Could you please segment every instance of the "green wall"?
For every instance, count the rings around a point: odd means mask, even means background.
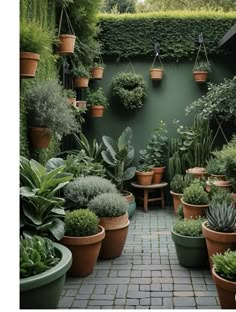
[[[103,135],[118,137],[125,127],[130,126],[133,131],[133,144],[135,148],[135,161],[139,155],[139,150],[145,147],[149,139],[152,132],[158,124],[161,119],[166,122],[168,130],[168,137],[177,137],[176,128],[173,124],[173,119],[178,119],[182,125],[191,125],[193,116],[185,116],[185,107],[198,98],[207,91],[206,84],[198,84],[194,81],[192,73],[193,63],[191,62],[178,63],[172,62],[163,64],[165,71],[163,80],[159,83],[153,84],[149,75],[149,69],[153,59],[145,60],[132,59],[132,64],[137,74],[141,74],[144,78],[148,86],[148,95],[142,108],[135,110],[127,110],[112,97],[110,87],[112,77],[121,71],[132,70],[130,65],[127,69],[128,61],[116,63],[115,59],[111,60],[104,60],[107,66],[104,73],[104,77],[102,81],[93,81],[89,84],[92,87],[102,86],[109,99],[110,106],[105,112],[103,118],[93,118],[87,117],[84,129],[90,138],[94,137],[100,142]],[[236,71],[236,64],[233,56],[225,56],[224,58],[210,59],[212,66],[212,71],[209,75],[209,81],[217,83],[223,81],[223,78],[232,78]],[[217,138],[221,143],[221,137]]]

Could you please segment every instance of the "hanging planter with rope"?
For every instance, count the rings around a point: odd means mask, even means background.
[[[193,69],[193,73],[195,81],[199,83],[204,83],[207,81],[208,73],[209,71],[210,73],[210,62],[209,62],[207,54],[206,49],[203,38],[203,36],[201,33],[199,36],[199,46],[195,62]],[[206,61],[198,61],[202,47],[204,52]]]
[[[58,37],[59,41],[58,52],[60,55],[65,56],[70,55],[74,53],[75,42],[76,38],[73,28],[68,15],[64,6],[63,5],[61,12],[60,20],[59,24]],[[62,21],[63,15],[64,11],[65,13],[65,14],[69,30],[69,32],[73,34],[61,34],[60,35]]]
[[[162,80],[164,72],[164,69],[162,64],[161,59],[159,55],[159,52],[157,51],[154,58],[153,62],[150,69],[150,76],[152,80],[158,80],[156,81]],[[160,66],[156,66],[155,68],[155,64],[157,57],[158,57],[160,64]]]
[[[101,56],[98,58],[98,62],[95,62],[92,68],[91,69],[91,78],[97,80],[101,80],[103,77],[105,65],[104,64],[102,57]]]

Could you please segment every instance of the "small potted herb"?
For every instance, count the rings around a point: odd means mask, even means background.
[[[150,185],[152,184],[153,174],[154,174],[153,170],[153,166],[144,162],[142,164],[141,162],[138,166],[135,174],[137,179],[137,184],[144,185]]]
[[[89,80],[90,76],[89,69],[85,67],[82,63],[78,63],[76,66],[75,64],[73,68],[71,71],[73,78],[74,88],[88,88]]]
[[[65,94],[67,98],[68,102],[69,105],[72,106],[76,107],[76,97],[77,95],[75,90],[69,89],[65,89]]]
[[[193,69],[193,72],[194,78],[196,82],[202,83],[206,82],[208,74],[211,70],[210,65],[210,63],[203,61],[196,63]]]
[[[87,107],[89,107],[90,115],[92,117],[102,117],[104,112],[104,108],[106,108],[110,105],[109,104],[105,96],[104,97],[103,89],[101,88],[96,89],[98,90],[88,90],[87,97],[86,96],[87,103]]]
[[[92,79],[101,80],[103,78],[104,70],[106,66],[103,62],[94,62],[93,67],[91,69],[91,75]]]

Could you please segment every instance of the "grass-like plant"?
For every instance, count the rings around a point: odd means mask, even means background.
[[[128,206],[128,204],[126,200],[122,195],[113,193],[105,193],[97,196],[92,200],[89,202],[88,207],[91,211],[95,212],[95,214],[99,217],[117,217],[123,215],[127,212]]]
[[[236,282],[236,251],[227,250],[224,254],[218,254],[218,253],[212,256],[212,260],[215,271],[215,272],[223,278],[228,280]]]
[[[65,221],[65,235],[70,236],[77,237],[81,237],[94,235],[98,233],[98,225],[99,223],[98,218],[95,213],[87,209],[80,209],[76,210],[70,211],[66,213],[64,223]]]
[[[195,237],[202,237],[202,223],[206,220],[201,217],[197,219],[177,219],[173,227],[173,231],[179,234],[184,236]]]
[[[207,192],[205,192],[204,188],[199,181],[194,181],[191,185],[186,188],[185,188],[182,199],[183,199],[183,201],[189,204],[196,205],[203,205],[208,204],[209,201]]]
[[[104,97],[103,89],[101,88],[96,89],[98,90],[91,90],[93,89],[88,90],[87,96],[86,98],[88,107],[100,105],[105,107],[105,108],[109,106],[109,104],[105,96]]]

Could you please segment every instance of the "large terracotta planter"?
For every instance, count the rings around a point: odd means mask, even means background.
[[[192,167],[194,168],[190,168],[186,170],[187,175],[188,174],[191,174],[194,178],[198,178],[201,179],[205,176],[207,175],[205,168],[201,167]]]
[[[174,191],[170,190],[170,194],[172,195],[173,200],[174,214],[176,215],[178,207],[181,203],[181,199],[183,195],[183,194],[172,192]]]
[[[230,189],[232,185],[230,182],[231,181],[219,180],[215,180],[211,183],[214,185],[218,187],[225,188],[223,189],[229,190],[230,190]],[[205,188],[207,192],[210,192],[211,188],[211,185],[209,179],[206,183],[206,187]]]
[[[20,77],[23,78],[34,78],[36,73],[37,66],[40,59],[40,55],[35,53],[27,52],[20,52]]]
[[[152,184],[157,184],[161,183],[162,179],[165,169],[165,167],[155,167],[152,169],[154,173],[153,176],[152,180]]]
[[[58,53],[63,56],[70,55],[74,53],[74,48],[75,44],[76,36],[67,34],[62,34],[59,36],[59,40]]]
[[[206,239],[209,261],[212,268],[212,263],[211,256],[217,253],[224,253],[228,249],[232,250],[236,250],[236,232],[232,233],[217,232],[212,230],[207,227],[207,221],[205,221],[202,225],[202,233]]]
[[[117,217],[108,218],[106,217],[100,217],[99,219],[99,223],[105,230],[105,238],[102,242],[102,245],[100,250],[99,257],[105,259],[112,259],[120,256],[123,250],[128,232],[128,227],[130,223],[128,219],[128,213],[125,213],[127,214]]]
[[[191,219],[189,218],[193,218],[195,219],[199,217],[200,216],[205,216],[205,209],[209,207],[209,205],[208,204],[204,205],[197,205],[189,204],[183,201],[182,197],[181,200],[182,205],[183,203],[183,208],[184,218]]]
[[[222,309],[235,309],[236,311],[236,282],[234,281],[227,280],[221,277],[215,272],[214,268],[212,268],[212,277],[216,284],[217,291],[220,303],[220,305]]]
[[[90,116],[93,117],[103,117],[104,110],[104,106],[100,105],[94,105],[90,107],[89,108]]]
[[[74,88],[88,88],[89,80],[89,78],[83,77],[74,77],[73,81],[74,85]]]
[[[164,72],[164,70],[159,68],[154,68],[150,69],[150,76],[152,80],[162,80]]]
[[[34,148],[46,148],[48,147],[51,140],[51,131],[49,128],[37,127],[31,127],[30,130],[30,137],[33,149]]]
[[[91,75],[93,79],[100,80],[103,78],[104,68],[105,67],[93,67],[91,70]]]
[[[147,172],[136,171],[137,184],[144,185],[150,185],[152,182],[153,175],[154,173],[153,171]]]
[[[71,250],[73,259],[72,261],[72,265],[68,273],[69,275],[74,276],[86,276],[92,273],[94,267],[96,263],[100,250],[102,242],[105,236],[105,231],[103,227],[99,225],[99,233],[91,236],[81,237],[76,237],[64,236],[61,242],[67,247]]]
[[[193,74],[195,81],[199,83],[205,83],[207,79],[208,73],[207,71],[194,71]]]
[[[126,191],[124,191],[123,190],[122,195],[126,200],[128,203],[128,214],[130,220],[135,213],[136,209],[136,203],[134,195],[130,192]]]

